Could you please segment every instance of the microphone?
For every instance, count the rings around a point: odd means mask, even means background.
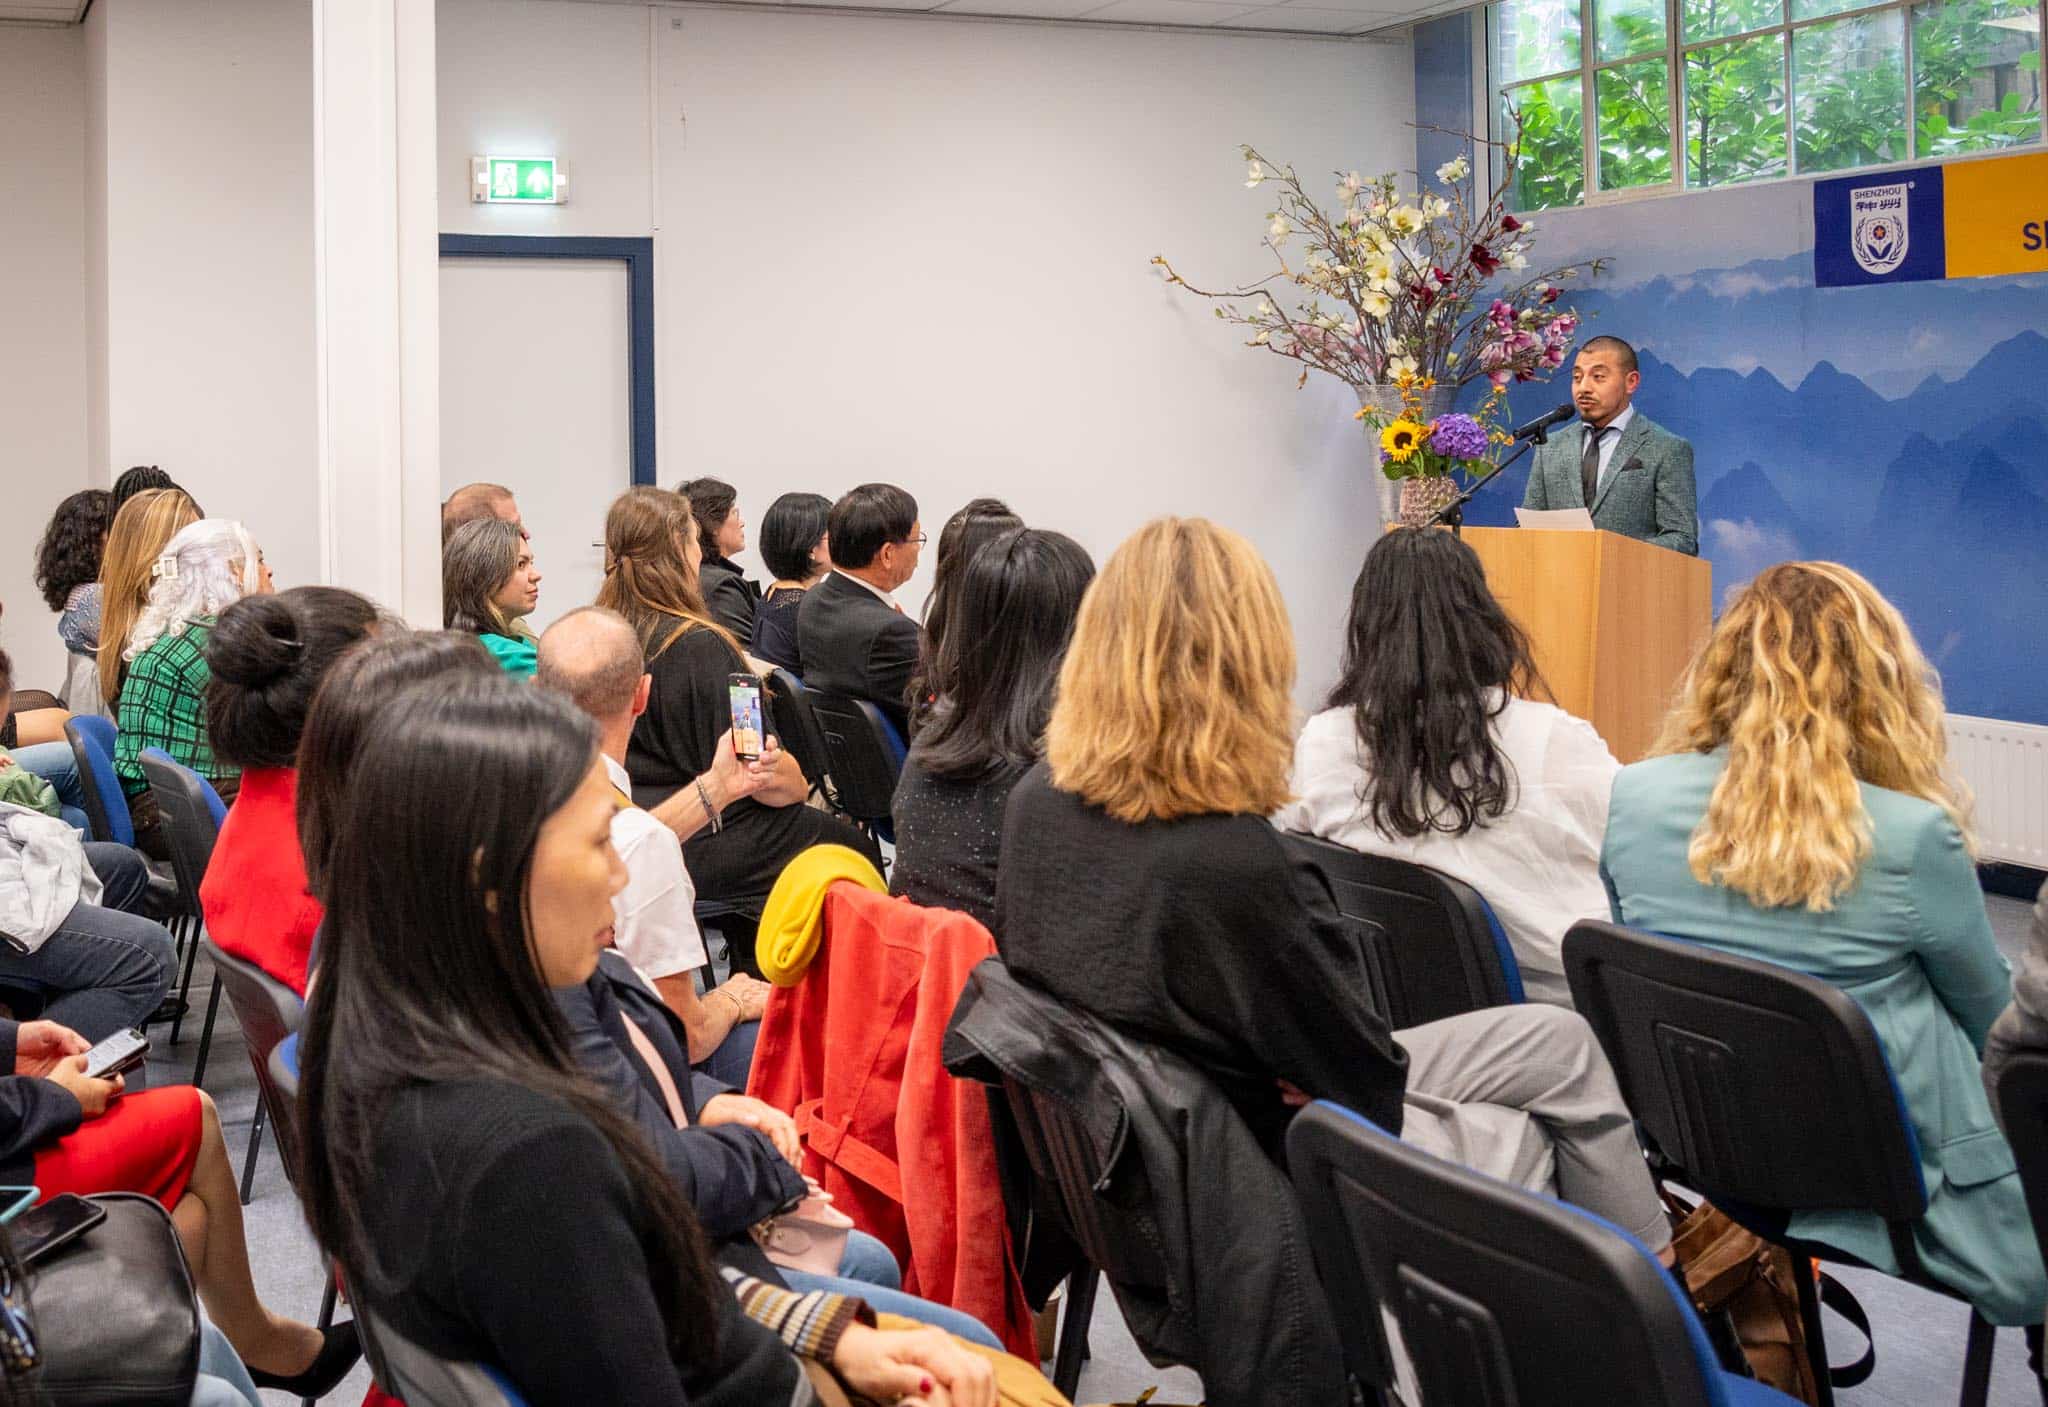
[[[1546,437],[1546,433],[1551,427],[1575,418],[1577,411],[1574,403],[1566,402],[1551,411],[1515,429],[1512,436],[1515,441],[1533,438],[1542,443]]]

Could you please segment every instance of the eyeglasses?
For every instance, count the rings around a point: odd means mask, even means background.
[[[901,540],[901,545],[915,545],[921,547],[929,542],[928,534],[921,532],[915,536]]]

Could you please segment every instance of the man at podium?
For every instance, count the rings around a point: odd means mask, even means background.
[[[1587,341],[1577,355],[1572,374],[1573,399],[1581,418],[1577,425],[1560,431],[1536,449],[1523,507],[1540,510],[1588,508],[1596,528],[1630,536],[1688,555],[1698,555],[1698,522],[1692,446],[1634,410],[1631,400],[1641,381],[1635,349],[1620,338],[1602,335]]]

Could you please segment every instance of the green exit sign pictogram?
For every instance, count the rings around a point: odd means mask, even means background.
[[[560,163],[554,158],[481,156],[472,158],[472,202],[507,204],[560,204],[565,202],[567,177]]]

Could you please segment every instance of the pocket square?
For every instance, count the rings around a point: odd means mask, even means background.
[[[1643,467],[1640,457],[1632,456],[1630,460],[1623,464],[1618,472],[1627,472],[1633,470],[1639,469]]]

